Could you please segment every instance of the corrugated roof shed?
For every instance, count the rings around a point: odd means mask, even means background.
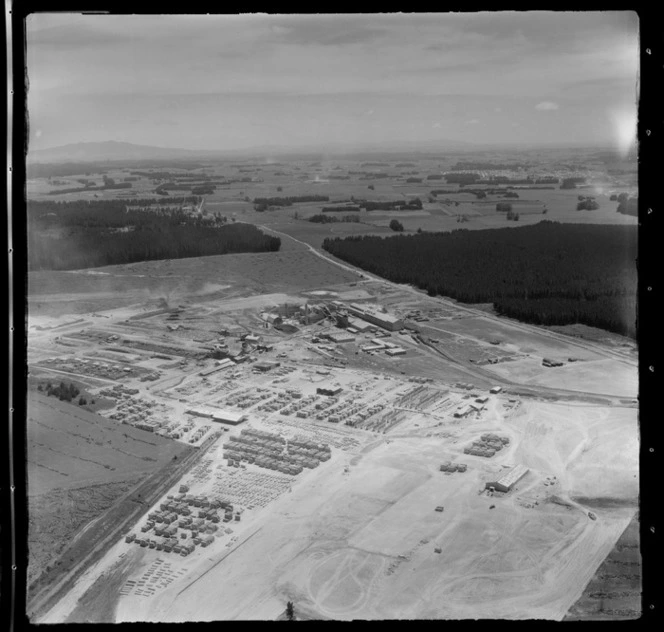
[[[511,488],[515,483],[528,473],[529,469],[521,464],[517,465],[508,472],[501,477],[498,481],[499,484],[507,488]]]

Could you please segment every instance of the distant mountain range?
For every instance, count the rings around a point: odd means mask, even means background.
[[[93,162],[128,160],[156,160],[229,158],[245,156],[270,156],[294,154],[349,154],[379,152],[395,153],[400,152],[430,152],[456,150],[470,150],[479,147],[470,143],[459,141],[437,141],[426,141],[390,142],[375,144],[342,144],[319,146],[302,146],[298,147],[277,145],[269,145],[244,149],[228,150],[197,150],[157,147],[114,141],[74,143],[46,149],[32,150],[28,152],[28,163]]]
[[[428,155],[449,152],[464,153],[468,152],[506,150],[511,151],[526,151],[536,149],[589,149],[585,146],[563,145],[500,145],[478,144],[456,140],[427,140],[423,141],[388,141],[377,143],[346,143],[300,146],[268,145],[232,150],[199,150],[158,147],[114,141],[74,143],[52,148],[28,151],[28,164],[157,160],[200,160],[223,159],[260,158],[272,158],[280,156],[293,156],[314,157],[389,154],[411,155],[420,154]]]
[[[122,160],[177,159],[192,159],[212,155],[219,152],[211,152],[140,145],[125,142],[105,141],[68,144],[62,146],[38,150],[32,150],[28,152],[28,163],[78,162],[96,162]]]

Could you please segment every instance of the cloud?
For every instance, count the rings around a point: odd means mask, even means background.
[[[535,110],[536,109],[540,111],[549,111],[558,110],[559,106],[557,103],[549,101],[542,101],[535,106]]]
[[[479,119],[474,118],[474,119],[467,120],[465,124],[468,125],[475,125],[480,123]]]
[[[370,109],[366,111],[365,114],[370,116],[374,114],[374,110],[372,109]]]
[[[433,128],[441,128],[441,123],[439,122],[437,122],[432,125]]]
[[[494,112],[498,113],[502,112],[502,108],[498,107],[496,107],[495,109],[494,107]]]

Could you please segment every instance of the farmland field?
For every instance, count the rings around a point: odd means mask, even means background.
[[[37,496],[58,489],[69,489],[84,485],[102,484],[136,478],[148,474],[187,450],[180,444],[129,426],[121,426],[98,415],[88,412],[77,406],[33,393],[28,401],[28,483],[31,496]]]
[[[27,444],[29,527],[28,542],[30,550],[29,581],[35,580],[84,526],[100,515],[140,482],[172,461],[189,453],[191,449],[181,444],[129,426],[123,426],[76,406],[32,391],[28,399]]]
[[[57,557],[62,552],[73,536],[92,520],[96,518],[135,486],[140,481],[139,476],[118,481],[69,489],[53,489],[48,493],[29,497],[29,529],[28,544],[30,559],[28,570],[28,583],[34,581]]]
[[[637,619],[641,614],[642,605],[641,600],[642,579],[639,528],[639,521],[636,515],[616,543],[614,548],[599,568],[579,599],[570,609],[564,621],[584,621]]]

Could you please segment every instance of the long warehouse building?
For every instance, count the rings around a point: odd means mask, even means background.
[[[207,408],[191,408],[186,411],[189,415],[201,417],[209,418],[215,421],[232,425],[237,425],[246,419],[246,415],[239,413],[219,409]]]
[[[403,321],[396,317],[390,314],[376,310],[373,306],[366,306],[353,303],[348,306],[348,311],[352,314],[366,321],[384,328],[390,331],[400,331],[403,327]]]
[[[530,470],[524,466],[520,464],[514,467],[496,481],[486,483],[486,489],[490,489],[492,486],[496,491],[505,492],[510,491],[516,483],[524,477]]]

